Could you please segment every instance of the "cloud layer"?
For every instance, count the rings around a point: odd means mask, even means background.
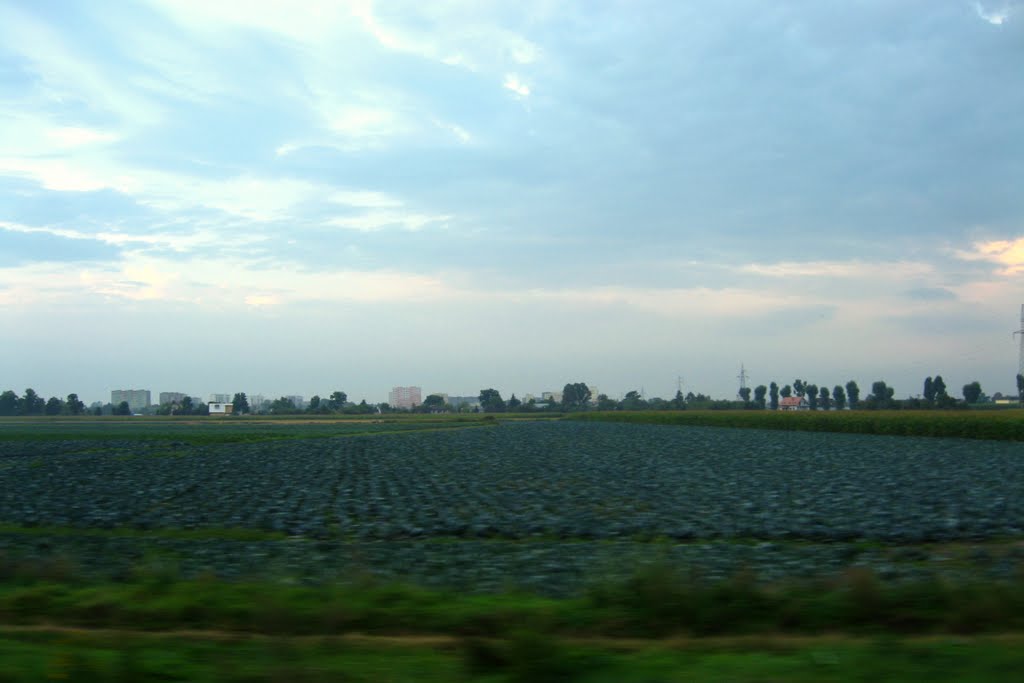
[[[1023,108],[1024,24],[1018,3],[866,2],[850,8],[803,2],[667,3],[382,3],[360,0],[303,3],[153,0],[107,12],[87,3],[0,6],[0,323],[28,347],[73,328],[92,350],[89,372],[37,351],[0,361],[3,382],[100,398],[116,384],[189,391],[321,392],[334,385],[378,401],[392,384],[422,384],[427,391],[474,392],[487,383],[522,394],[587,380],[614,395],[644,385],[653,394],[670,394],[680,373],[698,390],[729,397],[740,361],[762,382],[805,376],[822,383],[883,378],[908,395],[933,373],[1009,391],[1017,356],[1007,333],[1016,322],[1024,267]],[[234,364],[181,345],[179,336],[201,346],[211,320],[232,321],[206,337],[232,343],[247,363]],[[330,363],[289,360],[281,348],[321,349]],[[177,370],[165,380],[154,359],[170,359]]]

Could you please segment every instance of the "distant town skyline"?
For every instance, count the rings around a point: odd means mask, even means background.
[[[99,400],[126,386],[206,395],[254,388],[269,398],[344,390],[357,401],[385,402],[389,388],[411,384],[464,396],[492,386],[507,394],[558,390],[566,382],[593,381],[611,397],[642,388],[650,395],[672,396],[682,375],[686,389],[730,398],[742,362],[753,385],[801,377],[822,384],[883,379],[902,396],[918,394],[924,377],[941,373],[954,389],[977,379],[988,393],[1014,391],[1019,306],[1024,302],[1024,116],[1024,3],[1020,0],[866,0],[859,3],[664,1],[394,3],[375,0],[325,0],[302,10],[286,0],[148,0],[118,2],[0,2],[0,386]]]

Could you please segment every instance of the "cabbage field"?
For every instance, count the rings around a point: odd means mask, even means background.
[[[90,574],[117,576],[156,564],[190,576],[207,572],[226,577],[275,577],[314,582],[368,574],[480,591],[520,588],[555,594],[571,593],[598,577],[627,574],[639,563],[667,560],[710,580],[746,570],[765,580],[797,576],[828,576],[851,566],[869,566],[888,578],[951,575],[1015,576],[1024,559],[1024,445],[1008,442],[565,421],[344,426],[296,425],[274,431],[238,430],[235,423],[191,428],[153,421],[101,434],[50,426],[38,439],[0,426],[0,559],[61,561]]]

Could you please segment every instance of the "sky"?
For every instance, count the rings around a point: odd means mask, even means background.
[[[336,389],[378,403],[395,384],[466,396],[488,387],[522,396],[581,381],[614,398],[632,389],[670,398],[678,388],[731,399],[742,363],[753,386],[802,378],[822,386],[884,379],[900,397],[920,394],[924,377],[941,373],[952,390],[977,379],[987,393],[1015,393],[1024,259],[1024,1],[866,0],[851,4],[800,0],[375,1],[165,0],[102,3],[67,0],[0,0],[0,388],[108,401],[111,389],[144,388],[157,392],[327,395]]]

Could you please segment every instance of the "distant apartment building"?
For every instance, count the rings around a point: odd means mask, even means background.
[[[227,403],[232,402],[233,396],[230,394],[214,393],[210,393],[208,403]]]
[[[389,405],[393,408],[406,409],[411,409],[422,404],[422,392],[420,387],[411,386],[409,387],[395,387],[389,392],[388,401]]]
[[[160,392],[159,397],[159,405],[177,404],[180,405],[188,395],[188,394],[180,392]]]
[[[150,390],[113,390],[111,393],[111,404],[116,407],[125,401],[133,413],[148,409],[151,405],[151,394]]]
[[[291,401],[297,410],[304,410],[307,406],[304,396],[300,395],[288,395],[284,397]]]
[[[247,397],[250,407],[250,411],[256,413],[263,412],[263,405],[266,399],[263,394],[249,394]]]

